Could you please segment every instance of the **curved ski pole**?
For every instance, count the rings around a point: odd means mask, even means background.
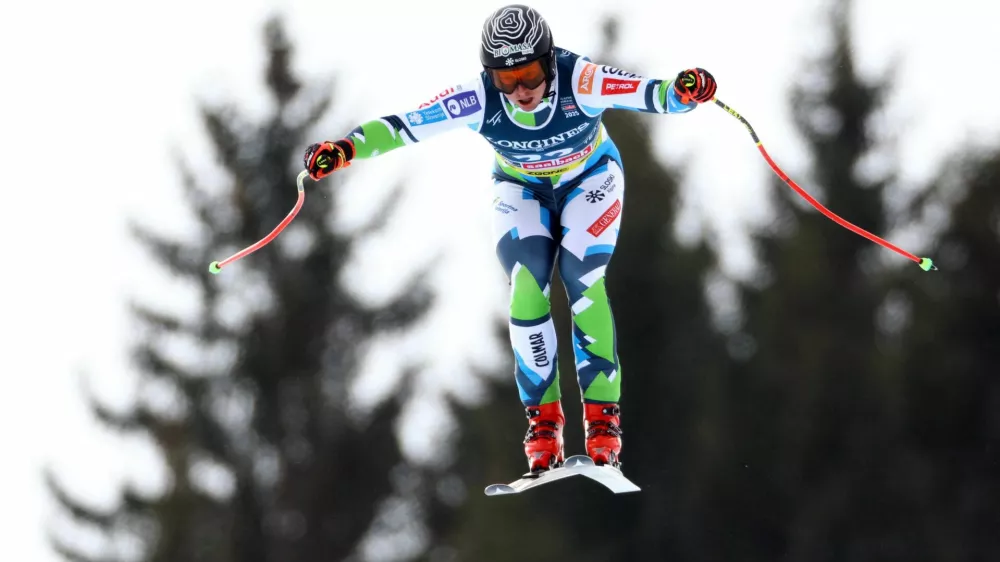
[[[822,205],[786,175],[774,162],[764,148],[753,128],[744,117],[717,98],[712,99],[715,104],[737,119],[746,127],[760,152],[776,175],[823,214],[845,228],[903,256],[915,262],[925,271],[938,270],[931,259],[926,257],[920,258],[865,230],[843,219]]]
[[[295,217],[301,208],[304,202],[304,180],[308,176],[308,172],[304,170],[296,177],[298,196],[297,201],[294,207],[284,219],[266,236],[262,239],[227,258],[220,261],[213,261],[209,266],[209,271],[213,274],[217,274],[226,266],[252,253],[266,245],[276,238]]]

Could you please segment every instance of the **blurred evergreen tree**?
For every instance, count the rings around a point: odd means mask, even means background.
[[[897,399],[900,356],[876,324],[887,295],[887,269],[879,264],[886,250],[838,226],[811,207],[777,178],[771,191],[776,215],[771,227],[754,235],[763,272],[755,281],[741,286],[744,326],[732,339],[733,350],[740,350],[726,389],[725,453],[712,469],[712,484],[706,494],[700,521],[707,534],[688,546],[704,559],[739,559],[747,561],[918,560],[921,554],[908,527],[907,498],[893,492],[892,462],[900,434]],[[877,175],[863,165],[877,145],[872,126],[890,86],[890,79],[864,80],[856,70],[850,24],[851,2],[838,2],[830,8],[831,50],[819,61],[809,63],[791,97],[794,120],[809,149],[811,173],[799,182],[834,212],[872,233],[885,233],[891,226],[883,200],[885,188],[895,179],[892,170]],[[911,281],[920,270],[908,269]]]
[[[335,233],[329,224],[336,207],[339,175],[309,187],[311,194],[296,220],[274,243],[214,278],[206,270],[208,263],[257,240],[282,220],[295,201],[294,179],[313,126],[332,102],[326,90],[306,92],[291,70],[291,46],[278,18],[266,24],[266,84],[274,106],[261,122],[246,121],[235,107],[201,107],[202,118],[218,159],[228,176],[224,187],[209,189],[187,165],[181,165],[188,202],[200,224],[198,243],[173,241],[140,224],[133,225],[136,237],[171,274],[200,293],[200,314],[192,319],[148,303],[134,304],[134,313],[144,332],[134,354],[143,392],[129,412],[115,412],[94,400],[93,411],[107,426],[152,440],[166,464],[169,485],[163,494],[148,494],[126,485],[118,505],[106,511],[89,507],[66,491],[52,473],[48,481],[58,503],[84,527],[106,538],[107,550],[93,553],[62,535],[53,537],[55,549],[72,561],[224,562],[284,562],[351,559],[396,491],[392,468],[402,462],[394,427],[400,401],[392,398],[370,411],[357,411],[346,396],[367,342],[382,332],[410,327],[431,304],[430,293],[415,277],[404,295],[377,309],[360,303],[348,289],[353,280],[343,272],[356,241],[385,222],[393,208],[390,204],[364,230],[348,235]],[[205,474],[230,485],[212,486]]]
[[[896,403],[905,427],[893,449],[893,462],[888,468],[892,492],[908,499],[896,541],[906,545],[906,560],[947,560],[975,562],[1000,559],[1000,452],[1000,283],[1000,141],[988,150],[964,147],[935,179],[922,206],[928,216],[945,218],[927,254],[934,257],[941,271],[915,277],[909,266],[897,274],[881,325],[905,353]]]

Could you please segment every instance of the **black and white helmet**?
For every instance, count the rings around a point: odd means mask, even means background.
[[[481,63],[485,69],[509,68],[540,59],[547,72],[550,85],[555,76],[555,50],[550,28],[538,12],[531,8],[520,4],[511,4],[497,10],[490,15],[483,27],[480,54]]]

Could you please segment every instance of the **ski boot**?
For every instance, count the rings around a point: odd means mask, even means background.
[[[526,415],[529,420],[529,426],[524,441],[524,450],[528,460],[529,471],[533,473],[540,472],[560,466],[564,460],[564,446],[562,434],[565,418],[559,400],[543,405],[526,407]]]
[[[584,426],[586,434],[586,452],[598,466],[608,464],[617,468],[621,465],[619,458],[622,445],[620,422],[620,409],[618,405],[613,403],[584,403]]]

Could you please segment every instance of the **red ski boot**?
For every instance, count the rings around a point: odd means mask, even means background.
[[[541,472],[559,466],[564,460],[564,446],[562,432],[565,420],[560,400],[546,404],[526,407],[526,414],[529,420],[529,427],[524,440],[524,450],[527,457],[530,472]]]
[[[584,423],[586,435],[586,452],[598,466],[608,464],[617,467],[620,463],[619,457],[622,445],[620,422],[620,410],[618,405],[613,403],[598,404],[584,403]]]

